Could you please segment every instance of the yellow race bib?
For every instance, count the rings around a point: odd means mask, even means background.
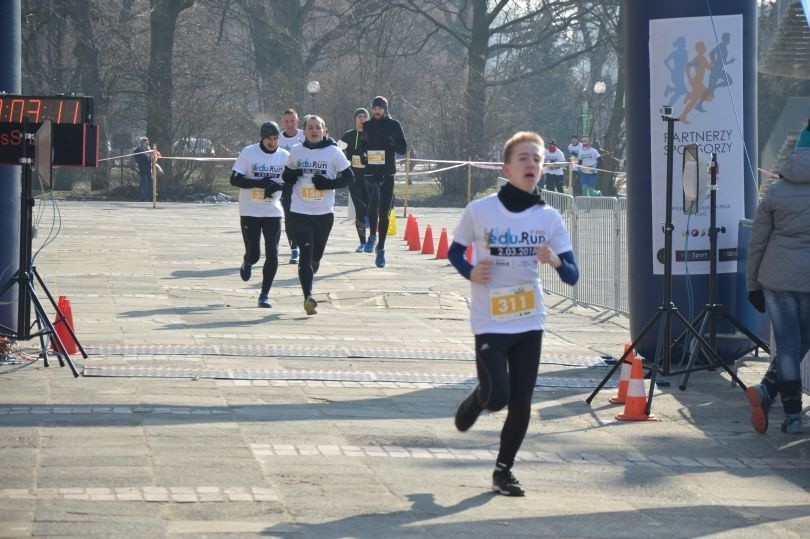
[[[536,313],[537,307],[533,284],[520,285],[522,286],[496,289],[490,290],[490,310],[492,318],[497,321],[504,321],[511,320],[533,315]]]
[[[364,166],[361,161],[361,157],[358,155],[353,155],[352,157],[351,166],[354,168],[364,168]]]
[[[385,150],[368,150],[368,165],[385,165]]]
[[[316,189],[312,183],[304,183],[301,187],[300,194],[301,192],[301,197],[304,201],[311,202],[323,200],[324,195],[324,191]]]
[[[273,199],[272,195],[268,198],[265,197],[265,189],[255,188],[251,190],[251,200],[255,202],[261,202],[268,201]]]

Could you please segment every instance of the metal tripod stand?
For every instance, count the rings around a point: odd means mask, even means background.
[[[716,151],[711,155],[710,174],[710,225],[709,230],[710,250],[709,255],[710,267],[709,290],[709,301],[693,320],[692,325],[699,326],[700,335],[705,335],[708,326],[708,342],[712,349],[716,349],[717,337],[716,318],[718,314],[742,333],[756,346],[770,354],[770,346],[747,328],[732,315],[725,306],[716,302],[717,288],[717,233],[725,233],[725,227],[716,227],[717,199],[717,176],[718,168]],[[700,370],[714,370],[718,365],[711,357],[709,365],[694,366],[698,353],[698,349],[694,347],[691,351],[688,363],[685,369],[671,373],[684,375],[678,389],[685,390],[691,373]],[[677,339],[676,343],[683,339],[686,343],[687,337],[685,332]],[[719,364],[725,366],[725,361]]]
[[[21,213],[19,269],[0,291],[0,297],[14,286],[18,286],[18,317],[16,330],[0,323],[0,335],[16,340],[27,340],[39,337],[42,358],[45,366],[49,367],[47,341],[46,337],[50,336],[54,341],[59,364],[64,367],[67,362],[75,378],[79,375],[62,341],[36,293],[34,286],[34,278],[46,294],[56,313],[56,323],[63,323],[85,359],[88,357],[70,325],[42,279],[32,264],[32,240],[34,200],[32,194],[33,159],[29,156],[35,134],[29,131],[27,117],[23,129],[23,156],[20,160],[22,168]],[[32,303],[36,317],[37,331],[32,332],[33,326],[30,322]],[[43,146],[38,151],[47,151]],[[50,143],[47,150],[51,151]]]
[[[657,373],[660,369],[663,376],[671,375],[672,323],[673,317],[677,318],[697,341],[704,352],[717,364],[721,365],[742,388],[747,388],[736,375],[717,355],[713,348],[679,311],[672,301],[671,295],[672,285],[672,236],[674,228],[672,221],[673,156],[674,148],[674,123],[679,120],[670,114],[664,114],[661,119],[667,122],[667,149],[666,196],[665,219],[663,230],[665,236],[663,292],[662,304],[637,337],[585,401],[589,405],[596,395],[613,375],[622,363],[627,363],[627,357],[637,345],[652,328],[656,322],[660,322],[655,356],[650,375],[650,383],[645,414],[650,415]]]

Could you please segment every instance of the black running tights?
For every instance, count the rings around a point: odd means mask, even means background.
[[[366,176],[369,193],[369,199],[368,210],[370,235],[378,235],[378,240],[377,244],[380,249],[384,249],[388,228],[390,210],[393,204],[394,175],[372,174]]]
[[[475,335],[476,355],[476,363],[479,383],[477,398],[484,409],[495,411],[508,407],[507,417],[500,436],[500,446],[497,462],[511,467],[527,431],[531,413],[531,401],[536,382],[540,359],[543,331],[538,330],[514,334],[500,334],[490,333]]]
[[[281,223],[281,217],[260,217],[240,216],[242,234],[245,247],[244,263],[248,266],[252,266],[257,263],[261,256],[260,237],[264,235],[265,245],[265,262],[263,268],[263,276],[261,294],[267,295],[273,283],[278,267],[278,247],[280,239]]]
[[[298,267],[298,274],[304,297],[312,295],[312,285],[314,277],[313,260],[318,266],[322,258],[334,221],[334,214],[310,215],[289,212],[289,225],[300,253]]]

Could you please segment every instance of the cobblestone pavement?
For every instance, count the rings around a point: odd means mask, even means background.
[[[371,254],[354,253],[358,238],[342,207],[315,283],[318,315],[306,317],[296,273],[283,246],[270,309],[257,309],[259,266],[247,284],[238,277],[242,248],[236,205],[162,204],[156,209],[137,203],[61,202],[61,235],[36,258],[37,268],[53,295],[68,295],[78,335],[90,358],[72,355],[81,377],[75,378],[52,357],[49,369],[36,359],[36,340],[24,342],[0,368],[0,537],[283,537],[287,538],[396,537],[805,537],[810,521],[810,435],[789,436],[779,432],[781,405],[775,405],[770,432],[759,436],[750,428],[745,397],[722,370],[694,372],[685,392],[673,386],[655,388],[652,410],[660,421],[636,423],[615,420],[622,408],[607,401],[616,391],[617,374],[588,406],[585,401],[630,339],[626,317],[594,322],[595,311],[563,301],[550,311],[531,423],[514,471],[528,489],[525,499],[492,496],[489,483],[504,413],[484,414],[469,433],[457,433],[451,420],[456,406],[474,384],[475,368],[467,317],[468,284],[443,261],[405,249],[402,218],[386,247],[388,265],[378,270]],[[443,227],[451,235],[459,209],[413,208],[422,232],[429,223],[437,241]],[[768,359],[750,356],[737,362],[739,376],[747,383],[759,380]],[[43,242],[51,223],[46,207],[36,242]]]

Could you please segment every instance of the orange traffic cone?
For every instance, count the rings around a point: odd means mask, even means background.
[[[409,214],[407,218],[405,231],[403,237],[404,241],[410,246],[410,238],[412,234],[414,218],[412,214]]]
[[[58,353],[75,354],[78,350],[78,346],[65,325],[66,322],[75,334],[75,328],[70,301],[67,296],[59,296],[58,303],[58,308],[61,312],[64,318],[57,320],[54,326],[57,335],[63,344],[65,349],[63,351],[55,339],[52,342],[52,349]]]
[[[634,355],[626,397],[624,413],[616,416],[616,419],[624,421],[637,421],[658,420],[654,415],[646,413],[647,400],[645,388],[641,358]]]
[[[412,228],[411,239],[409,242],[409,250],[414,251],[421,251],[421,242],[419,232],[419,227],[418,220],[414,217],[414,223]]]
[[[626,398],[630,375],[632,361],[636,355],[634,350],[628,352],[631,346],[630,344],[625,344],[623,357],[625,358],[622,363],[620,379],[617,394],[609,399],[610,402],[616,404],[624,404]]]
[[[436,259],[448,259],[448,249],[449,249],[447,233],[446,228],[442,228],[442,229],[436,253]]]
[[[470,244],[467,248],[465,252],[465,257],[467,261],[468,262],[472,264],[473,254],[474,251],[473,244]]]
[[[421,254],[434,254],[435,252],[431,225],[427,225],[426,227],[424,239],[421,251]]]

